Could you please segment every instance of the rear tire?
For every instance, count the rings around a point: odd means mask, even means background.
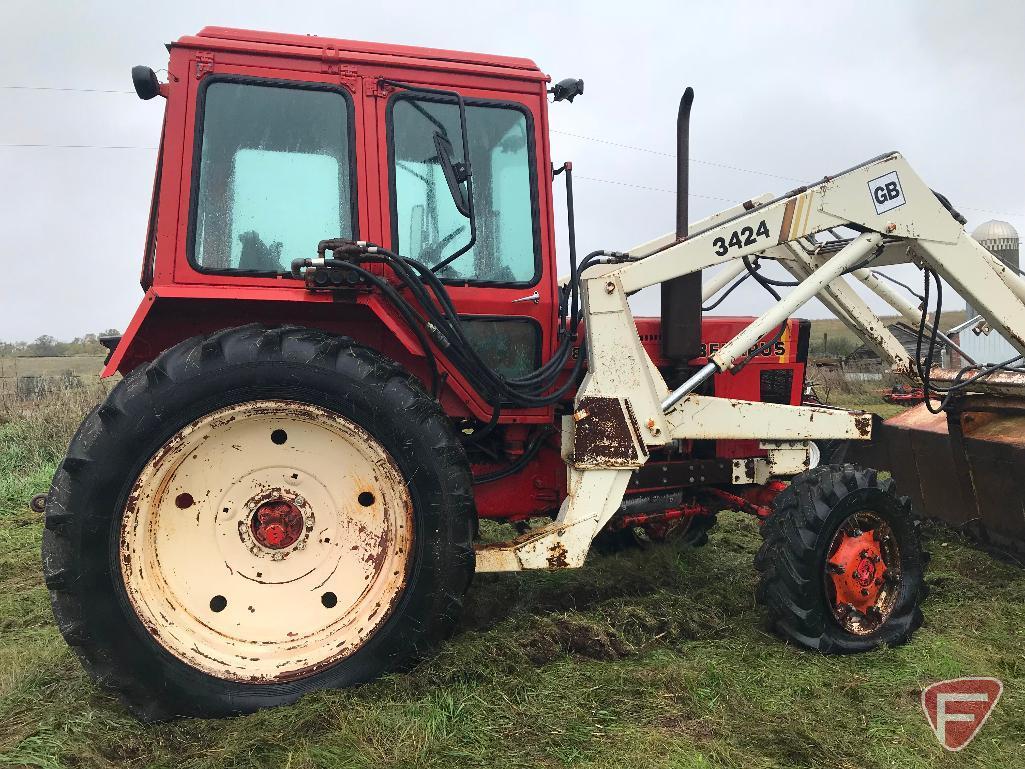
[[[292,702],[311,690],[357,685],[403,664],[451,633],[475,567],[471,540],[475,522],[468,461],[456,435],[436,402],[400,366],[349,339],[302,327],[269,328],[253,325],[186,340],[129,374],[79,428],[55,476],[47,501],[42,563],[57,625],[96,682],[117,691],[136,716],[149,721],[179,716],[221,717]],[[336,581],[314,585],[301,567],[307,563],[315,576]],[[236,570],[261,568],[254,574],[239,582]],[[351,579],[332,577],[343,565]],[[306,486],[288,486],[301,473]],[[253,445],[237,437],[261,435]],[[340,532],[332,544],[324,529]],[[346,583],[354,597],[347,605]],[[363,600],[376,595],[376,607]]]
[[[819,467],[795,477],[790,486],[776,497],[773,513],[762,527],[763,542],[754,562],[760,577],[756,599],[767,608],[770,627],[781,636],[804,647],[826,653],[856,653],[907,642],[923,621],[920,605],[926,594],[923,573],[927,557],[920,545],[917,521],[912,518],[908,497],[897,497],[893,480],[879,480],[876,471],[848,464]]]

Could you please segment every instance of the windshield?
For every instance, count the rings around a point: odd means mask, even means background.
[[[442,279],[471,282],[530,283],[536,279],[537,266],[529,124],[526,113],[509,105],[473,106],[466,107],[477,239],[474,247],[437,272]],[[455,162],[465,162],[460,133],[458,107],[453,103],[414,98],[404,94],[394,100],[391,110],[392,161],[395,238],[397,252],[431,267],[464,247],[470,238],[469,220],[459,212],[446,181],[435,135],[439,134],[453,145]]]
[[[204,270],[281,274],[288,273],[293,259],[314,256],[320,239],[354,236],[349,101],[340,91],[219,80],[206,87],[202,120],[202,139],[196,204],[193,261]]]

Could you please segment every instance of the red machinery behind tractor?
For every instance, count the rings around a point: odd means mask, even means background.
[[[906,641],[921,622],[923,556],[907,502],[871,469],[817,465],[816,439],[867,439],[871,425],[863,415],[802,405],[809,327],[803,320],[705,317],[700,269],[645,276],[643,285],[663,284],[663,318],[639,318],[625,337],[608,325],[625,312],[629,269],[666,264],[664,248],[708,244],[708,265],[736,255],[751,276],[779,298],[752,258],[825,229],[811,189],[746,203],[701,223],[689,225],[686,212],[687,97],[681,107],[677,233],[644,253],[597,252],[576,260],[571,167],[550,162],[548,100],[570,102],[584,90],[582,80],[553,86],[531,60],[211,27],[171,44],[166,84],[143,66],[132,71],[140,97],[167,99],[141,278],[145,295],[123,338],[113,339],[105,374],[125,377],[77,433],[47,495],[43,563],[58,626],[90,672],[143,718],[229,714],[292,701],[309,690],[364,682],[419,653],[451,632],[474,569],[578,567],[595,535],[615,545],[680,536],[700,545],[720,509],[742,509],[768,520],[756,565],[771,627],[794,643],[825,652],[855,652]],[[916,230],[872,221],[855,240],[836,240],[829,265],[854,248],[850,270]],[[559,280],[554,245],[553,180],[565,180],[570,213],[571,275]],[[473,546],[479,518],[521,523],[536,516],[554,520],[507,543]],[[899,165],[902,182],[876,185],[885,204],[920,190],[912,172]],[[870,175],[903,161],[889,154],[844,173]],[[929,195],[929,217],[954,227],[952,216]],[[632,387],[627,398],[597,387]],[[709,416],[683,421],[688,408]]]

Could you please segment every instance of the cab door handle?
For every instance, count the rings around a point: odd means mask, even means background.
[[[535,304],[539,304],[540,298],[539,292],[536,289],[532,294],[515,299],[510,302],[513,303],[532,302]]]

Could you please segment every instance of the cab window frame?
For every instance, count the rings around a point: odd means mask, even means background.
[[[528,106],[520,102],[501,99],[463,98],[465,107],[489,107],[515,110],[524,116],[526,133],[534,268],[534,274],[528,280],[508,282],[489,280],[474,280],[461,277],[449,278],[438,276],[443,284],[459,286],[489,287],[523,289],[537,286],[543,277],[538,180],[538,162],[533,114]],[[393,247],[401,256],[398,221],[398,208],[396,204],[396,172],[394,130],[394,108],[399,102],[407,100],[432,103],[450,104],[457,109],[457,100],[441,95],[400,91],[395,93],[388,99],[385,116],[387,152],[390,233]]]
[[[345,137],[348,142],[350,213],[352,228],[351,239],[359,240],[359,219],[357,175],[358,162],[357,157],[355,103],[351,93],[344,87],[336,84],[227,74],[216,74],[204,77],[197,91],[194,130],[186,256],[189,266],[196,272],[207,275],[300,280],[288,271],[275,272],[232,268],[209,268],[201,266],[195,255],[197,232],[200,176],[202,160],[203,136],[206,114],[207,91],[213,84],[226,83],[335,93],[341,96],[346,107],[346,128]],[[311,255],[316,245],[311,243]]]

